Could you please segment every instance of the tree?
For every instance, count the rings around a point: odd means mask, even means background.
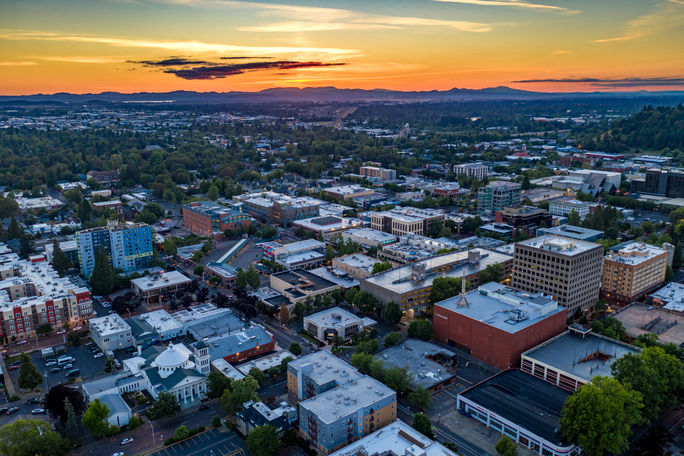
[[[432,425],[428,417],[421,413],[417,413],[413,415],[413,420],[412,427],[422,434],[429,438],[434,439],[434,434],[432,429]]]
[[[208,374],[207,383],[208,397],[213,398],[220,398],[225,390],[230,388],[231,384],[231,380],[224,375],[217,371],[213,371]]]
[[[48,422],[41,420],[30,420],[20,419],[14,422],[6,424],[0,428],[0,454],[7,456],[60,456],[66,453],[67,449],[67,443],[58,433],[54,431]]]
[[[402,312],[397,303],[393,302],[386,303],[384,316],[387,321],[396,326],[401,320],[402,316]]]
[[[415,390],[408,394],[408,401],[414,406],[421,410],[425,410],[429,407],[431,400],[431,396],[429,391],[425,389],[422,385],[418,385]]]
[[[401,333],[395,332],[393,332],[389,334],[384,338],[383,344],[385,348],[388,348],[393,346],[396,345],[402,341],[402,337]]]
[[[331,261],[335,258],[336,254],[331,244],[328,244],[326,247],[326,261]]]
[[[409,372],[408,367],[403,367],[393,366],[385,370],[383,379],[385,384],[390,388],[394,390],[399,394],[406,392],[409,388],[413,379],[413,375]]]
[[[461,286],[462,288],[461,278],[445,277],[438,277],[433,280],[433,282],[430,294],[430,303],[434,304],[441,301],[457,295],[461,293]]]
[[[265,377],[265,376],[264,372],[260,369],[258,367],[254,366],[249,371],[249,375],[255,379],[258,383],[262,383],[264,381]]]
[[[480,276],[480,283],[485,284],[491,282],[501,282],[503,278],[504,269],[501,263],[489,264],[485,269],[481,271]]]
[[[220,398],[220,402],[222,410],[227,414],[230,415],[234,414],[237,410],[236,403],[233,392],[229,389],[225,389],[223,393]]]
[[[578,212],[574,209],[572,209],[568,216],[568,225],[577,226],[581,226],[581,220]]]
[[[177,245],[175,239],[171,237],[167,237],[164,241],[163,245],[166,255],[173,256],[177,254]]]
[[[71,265],[69,260],[65,254],[62,250],[56,238],[53,242],[53,247],[52,264],[54,268],[59,274],[60,276],[64,276],[68,271]]]
[[[57,384],[48,391],[44,400],[45,408],[53,418],[58,419],[63,425],[68,421],[68,412],[64,404],[68,401],[74,410],[75,414],[79,415],[85,410],[86,406],[83,395],[79,389],[70,387],[63,384]]]
[[[242,289],[246,288],[247,284],[247,277],[246,273],[243,269],[239,269],[237,274],[236,283],[237,287]]]
[[[248,435],[246,441],[246,445],[251,456],[275,456],[278,452],[280,448],[279,436],[277,430],[269,424],[255,427]]]
[[[194,270],[193,268],[193,273],[198,276],[200,276],[203,274],[204,270],[204,266],[200,264],[200,265],[195,266]]]
[[[374,264],[372,270],[372,274],[376,274],[382,272],[386,270],[392,269],[392,264],[388,261],[384,261],[382,262],[378,262]]]
[[[288,351],[296,356],[298,356],[302,354],[302,348],[300,344],[296,342],[292,342],[289,346],[289,350]]]
[[[103,295],[108,294],[113,290],[114,282],[114,277],[109,258],[103,246],[102,246],[95,252],[94,267],[89,280],[94,292],[98,295]]]
[[[80,442],[81,432],[81,424],[77,416],[73,406],[69,400],[65,398],[64,403],[64,408],[67,415],[67,419],[64,428],[64,435],[70,442],[75,444]]]
[[[42,324],[36,328],[36,332],[39,336],[44,335],[46,335],[53,331],[53,326],[48,323],[44,323],[46,324]]]
[[[218,187],[215,185],[211,185],[208,190],[207,195],[208,199],[212,201],[216,201],[218,197]]]
[[[19,215],[19,208],[18,204],[15,199],[11,198],[0,198],[0,220],[9,217],[14,217]]]
[[[84,198],[79,204],[77,214],[82,223],[88,222],[90,221],[91,207],[90,203],[86,200]]]
[[[521,185],[521,189],[524,190],[528,190],[532,187],[531,186],[530,180],[527,174],[525,174],[524,173],[523,178]]]
[[[280,309],[279,316],[281,323],[286,323],[289,319],[289,312],[287,306],[283,302]]]
[[[408,332],[409,337],[417,338],[428,341],[432,338],[433,334],[433,330],[432,326],[430,322],[424,319],[413,320],[409,325]]]
[[[644,421],[641,411],[643,405],[641,393],[627,389],[614,378],[596,376],[592,381],[583,385],[571,396],[567,400],[563,408],[560,420],[561,432],[569,441],[580,446],[587,456],[599,456],[609,453],[619,454],[628,449],[628,439],[631,433],[631,426]]]
[[[9,239],[16,239],[22,236],[23,232],[16,219],[13,215],[10,220],[8,235]]]
[[[378,344],[377,340],[366,340],[364,341],[359,341],[356,345],[355,349],[355,353],[360,353],[371,354],[378,350]]]
[[[518,452],[517,450],[517,446],[511,439],[504,435],[496,444],[495,449],[500,456],[517,456]]]
[[[220,417],[218,416],[214,416],[211,421],[211,423],[212,427],[217,428],[221,427],[222,426],[222,422]]]
[[[258,400],[258,396],[256,392],[259,388],[259,383],[250,375],[248,375],[240,380],[233,382],[232,386],[232,390],[236,407],[235,408],[237,411],[245,402]]]
[[[99,399],[94,399],[89,405],[82,417],[82,423],[90,433],[96,436],[100,436],[104,434],[110,426],[107,420],[110,411],[108,406],[100,401]]]
[[[260,277],[259,273],[251,264],[246,274],[247,281],[250,286],[255,289],[260,287]]]
[[[618,340],[622,340],[626,335],[626,331],[624,327],[620,321],[613,317],[607,317],[601,320],[594,320],[591,326],[593,331],[601,334],[608,337]]]
[[[168,392],[160,392],[157,399],[147,411],[147,416],[151,419],[157,419],[163,417],[170,417],[174,415],[180,410],[180,406],[175,396]]]
[[[626,387],[642,394],[644,407],[643,412],[644,417],[650,421],[658,417],[662,411],[676,405],[678,401],[678,396],[684,386],[684,366],[679,359],[666,353],[661,347],[652,346],[643,349],[639,354],[628,354],[616,360],[611,366],[611,371],[614,377]]]
[[[18,387],[25,389],[31,389],[42,383],[43,379],[43,375],[39,372],[37,368],[26,353],[22,353],[20,356],[21,364],[19,368],[18,383]]]

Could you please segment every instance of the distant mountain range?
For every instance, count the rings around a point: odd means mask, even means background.
[[[402,103],[431,102],[518,100],[572,99],[585,98],[631,98],[684,97],[684,91],[675,91],[599,92],[548,93],[519,90],[501,86],[481,89],[463,89],[455,88],[444,91],[399,91],[380,89],[340,89],[333,87],[281,88],[266,89],[259,92],[200,92],[188,91],[123,93],[115,92],[104,92],[96,94],[79,94],[63,93],[14,96],[0,96],[0,103],[8,104],[25,103],[80,103],[155,103],[168,102],[180,104],[266,103],[349,103],[382,102]]]

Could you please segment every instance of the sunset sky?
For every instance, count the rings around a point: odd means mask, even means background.
[[[504,85],[525,90],[556,91],[631,90],[684,90],[684,0],[398,0],[320,1],[284,0],[280,2],[215,0],[0,0],[0,94],[166,91],[175,90],[218,91],[256,91],[272,87],[334,86],[342,88],[382,88],[404,90],[443,90],[453,88],[480,88]]]

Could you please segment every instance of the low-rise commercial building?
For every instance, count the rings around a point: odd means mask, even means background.
[[[303,322],[303,328],[313,337],[322,342],[329,342],[337,336],[345,340],[357,333],[373,327],[377,322],[369,318],[361,318],[339,307],[335,307],[304,317]]]
[[[566,328],[567,311],[549,296],[540,293],[530,294],[491,281],[465,294],[442,301],[435,304],[433,322],[435,339],[443,343],[452,344],[471,353],[475,357],[499,368],[504,369],[518,366],[521,353],[562,332]]]
[[[271,274],[270,279],[270,287],[282,293],[289,301],[293,305],[310,297],[313,299],[315,296],[330,293],[336,289],[341,289],[341,287],[335,283],[302,269],[296,269],[292,270]]]
[[[67,258],[72,265],[77,265],[79,260],[78,259],[78,248],[77,243],[74,239],[74,241],[63,241],[58,243],[60,248]],[[53,263],[54,247],[53,243],[47,243],[45,246],[45,255],[46,259],[49,263]]]
[[[435,391],[451,383],[455,379],[454,368],[456,353],[435,344],[421,340],[408,338],[404,340],[401,344],[390,347],[377,354],[376,358],[382,361],[385,368],[396,367],[407,369],[412,375],[411,388],[416,389],[419,385],[430,391]]]
[[[228,332],[227,334],[211,338],[206,341],[212,361],[221,358],[228,362],[233,363],[241,362],[251,358],[271,352],[275,349],[275,341],[272,335],[265,330],[262,326],[257,325],[235,332]]]
[[[374,258],[359,254],[352,254],[342,257],[334,258],[332,264],[333,267],[348,273],[351,276],[358,279],[366,278],[372,274],[374,265],[381,262]]]
[[[536,236],[542,236],[547,234],[585,241],[593,242],[604,238],[604,232],[602,231],[564,224],[559,226],[544,228],[538,228],[536,232]]]
[[[292,425],[297,419],[297,409],[287,404],[287,402],[281,403],[277,408],[272,409],[262,402],[249,401],[242,405],[242,409],[235,414],[238,430],[243,436],[247,436],[251,431],[260,426],[269,425],[276,429],[279,436],[282,437],[286,430],[290,429]]]
[[[446,238],[441,238],[435,239],[416,234],[406,234],[399,237],[397,242],[383,246],[378,253],[379,258],[386,259],[396,263],[400,263],[405,264],[433,257],[439,252],[466,250],[458,241]]]
[[[521,370],[572,392],[596,376],[612,377],[610,365],[627,354],[638,354],[640,349],[631,345],[597,334],[575,323],[569,330],[521,354]]]
[[[635,242],[628,242],[613,246],[604,258],[601,285],[601,297],[610,303],[625,304],[638,300],[650,292],[659,288],[664,284],[668,260],[668,252],[658,247],[643,243]]]
[[[311,239],[285,244],[281,244],[277,242],[266,242],[261,244],[265,257],[274,261],[289,270],[300,268],[308,269],[317,267],[324,262],[326,257],[325,253],[326,243]]]
[[[332,216],[321,216],[307,219],[297,220],[292,223],[293,226],[301,228],[305,231],[316,234],[316,237],[322,236],[326,239],[339,234],[347,230],[361,227],[364,223],[360,220],[355,218]]]
[[[341,199],[351,199],[364,196],[369,196],[375,194],[375,190],[371,188],[363,187],[356,184],[346,185],[341,186],[329,187],[324,189],[325,192],[330,195],[334,198]]]
[[[398,236],[413,233],[425,236],[429,235],[432,224],[435,223],[444,222],[445,218],[443,211],[432,209],[421,209],[409,207],[396,207],[388,211],[371,213],[371,228]]]
[[[210,201],[198,201],[189,203],[183,206],[183,224],[186,229],[199,236],[215,239],[223,239],[225,230],[238,231],[251,225],[253,220],[249,215],[218,204]]]
[[[343,240],[351,240],[351,241],[359,244],[365,248],[376,247],[380,248],[398,241],[398,237],[392,234],[370,228],[352,228],[339,233]]]
[[[193,281],[181,273],[174,270],[175,271],[162,272],[131,280],[131,286],[133,291],[148,302],[165,299],[184,289]]]
[[[592,307],[598,301],[601,282],[601,272],[603,264],[603,246],[600,244],[550,235],[546,235],[529,239],[515,244],[512,287],[531,292],[541,292],[552,296],[560,304],[567,308],[569,314]]]
[[[92,339],[101,350],[106,353],[125,348],[131,347],[135,345],[135,339],[132,334],[131,327],[118,314],[114,313],[107,316],[91,319],[89,322],[89,332]]]
[[[540,208],[529,206],[524,206],[520,207],[507,207],[499,211],[495,215],[495,221],[498,223],[505,223],[523,231],[533,236],[540,225],[547,226],[552,226],[552,216],[550,212]]]
[[[320,206],[325,203],[319,199],[308,197],[292,197],[274,192],[258,192],[256,193],[246,194],[234,196],[233,199],[236,207],[242,206],[247,213],[261,220],[279,223],[287,223],[296,220],[304,219],[318,216]]]
[[[170,340],[180,336],[184,334],[182,326],[178,321],[164,310],[160,309],[155,311],[149,312],[126,319],[126,323],[131,327],[132,332],[137,344],[144,345],[148,345],[154,342]]]
[[[684,312],[684,285],[676,282],[670,282],[655,292],[651,293],[647,299],[652,305],[661,307],[666,310],[680,312]]]
[[[380,273],[361,280],[360,289],[369,293],[384,304],[391,302],[396,302],[405,314],[411,315],[422,312],[427,309],[433,281],[438,277],[448,277],[465,279],[473,287],[479,286],[480,274],[488,265],[501,264],[504,270],[503,275],[504,279],[510,276],[513,260],[511,256],[498,252],[477,248],[466,251],[449,253],[413,263],[405,266]]]
[[[519,370],[511,369],[502,372],[459,393],[457,400],[458,410],[510,438],[514,442],[543,456],[570,456],[580,454],[582,450],[575,445],[565,442],[560,431],[559,421],[563,407],[570,393],[547,382],[529,375]]]
[[[582,220],[590,213],[592,207],[592,203],[571,199],[560,199],[549,202],[549,211],[552,215],[561,216],[567,216],[574,210]]]

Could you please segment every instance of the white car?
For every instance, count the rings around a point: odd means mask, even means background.
[[[112,456],[124,456],[126,455],[122,452],[116,452],[111,455]]]
[[[126,445],[132,442],[133,442],[134,439],[132,438],[124,438],[121,442],[121,446]]]
[[[104,356],[104,353],[100,352],[98,354],[97,352],[94,356],[94,358],[100,358]]]
[[[77,330],[81,330],[84,328],[81,326],[77,326],[73,328],[75,331]]]
[[[54,361],[49,361],[46,363],[46,367],[50,367],[55,365],[58,364]]]
[[[22,345],[27,343],[27,340],[21,340],[16,343],[18,345]]]
[[[37,409],[33,409],[31,413],[35,415],[38,414],[46,414],[46,410],[42,408],[35,408]]]

